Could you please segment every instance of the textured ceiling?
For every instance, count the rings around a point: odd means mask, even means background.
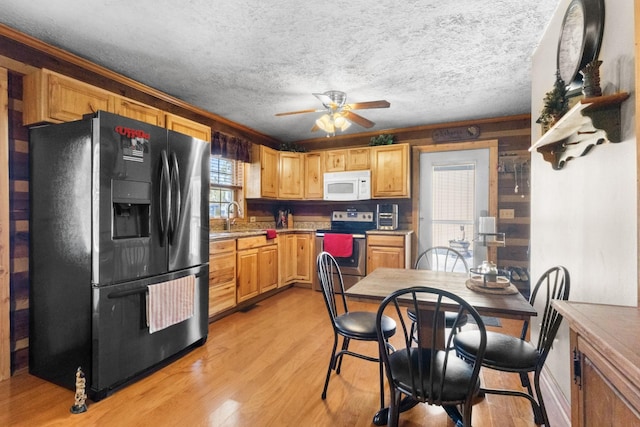
[[[95,0],[2,0],[0,22],[228,119],[286,142],[323,136],[322,131],[310,132],[318,113],[276,117],[275,113],[323,107],[311,93],[338,90],[347,92],[347,103],[384,99],[392,103],[389,109],[362,110],[358,113],[376,123],[377,130],[517,114],[530,112],[530,58],[557,6],[559,0],[406,0],[402,2],[374,2],[370,0],[331,1],[264,0]],[[368,130],[354,124],[344,133],[356,133]]]

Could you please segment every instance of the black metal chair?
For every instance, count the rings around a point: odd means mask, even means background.
[[[537,344],[527,341],[527,335],[529,331],[529,321],[524,322],[520,337],[516,337],[496,332],[488,332],[486,348],[482,365],[483,367],[500,371],[518,373],[523,387],[527,388],[527,393],[516,390],[506,390],[482,388],[483,392],[487,393],[518,396],[526,398],[531,402],[536,424],[544,424],[549,427],[549,422],[540,387],[540,374],[563,317],[551,306],[552,299],[567,300],[569,296],[570,286],[569,272],[563,266],[557,266],[549,269],[542,275],[533,289],[529,302],[534,306],[536,297],[545,298]],[[460,357],[471,362],[475,361],[479,343],[479,335],[476,331],[470,330],[457,333],[454,339],[454,348]],[[535,391],[535,397],[532,391],[529,375],[533,371],[533,380]]]
[[[380,350],[391,392],[391,403],[388,413],[387,426],[397,426],[404,396],[411,401],[443,406],[449,415],[456,419],[460,419],[464,426],[471,426],[473,400],[480,393],[480,382],[479,375],[486,339],[486,331],[482,318],[474,308],[462,298],[447,291],[426,287],[413,287],[394,292],[382,301],[377,313],[376,322],[379,340],[384,337],[384,320],[387,316],[401,319],[399,330],[403,332],[403,342],[399,345],[396,338],[396,352],[388,351],[380,344]],[[433,326],[433,331],[442,331],[445,311],[456,310],[456,314],[469,316],[475,320],[479,338],[478,352],[475,361],[471,364],[457,357],[454,351],[448,350],[451,346],[452,334],[448,335],[443,349],[439,349],[438,344],[442,345],[442,338],[436,333],[422,334],[420,326],[424,322]],[[416,314],[418,332],[415,337],[402,313],[407,304]],[[420,310],[420,300],[428,297],[436,300],[433,312]],[[461,415],[456,407],[458,404],[462,410]]]
[[[419,255],[413,269],[423,269],[439,271],[448,271],[450,272],[457,271],[469,273],[469,267],[463,255],[455,249],[444,246],[435,246],[426,250]],[[452,326],[456,320],[456,313],[445,312],[445,324],[447,329],[452,329]],[[462,326],[466,325],[468,320],[466,316],[457,320],[457,330],[460,331]],[[415,323],[415,313],[410,309],[408,309],[408,317]],[[416,329],[414,323],[412,330]]]
[[[341,367],[343,356],[348,355],[378,363],[380,372],[380,396],[381,408],[384,407],[384,382],[383,365],[378,353],[376,357],[354,352],[348,349],[350,340],[356,340],[378,342],[378,335],[376,331],[376,312],[349,311],[345,295],[343,278],[339,267],[334,257],[327,252],[321,252],[317,258],[317,268],[319,280],[334,332],[334,342],[331,357],[321,398],[325,400],[332,369],[339,375]],[[392,318],[385,317],[381,319],[382,337],[382,346],[392,348],[388,342],[389,338],[396,333],[396,323]],[[343,342],[341,350],[337,352],[339,336],[343,336]]]

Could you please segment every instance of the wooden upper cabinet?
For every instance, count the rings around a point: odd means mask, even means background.
[[[323,199],[323,194],[324,190],[323,185],[323,176],[324,172],[322,167],[324,158],[323,152],[317,152],[315,153],[305,153],[304,156],[305,163],[304,176],[304,182],[305,186],[304,191],[304,198],[310,200],[314,199],[321,200]]]
[[[187,119],[183,117],[168,113],[166,113],[165,120],[165,128],[178,132],[203,140],[209,142],[211,141],[211,129],[209,126]]]
[[[372,198],[408,198],[410,195],[410,148],[408,144],[395,144],[389,145],[371,147],[372,193]]]
[[[371,153],[370,147],[362,147],[358,148],[352,148],[348,149],[332,150],[324,152],[325,159],[324,164],[324,172],[334,172],[358,170],[365,170],[370,169],[371,165],[370,161]]]
[[[94,113],[100,110],[116,114],[161,127],[163,127],[207,141],[211,141],[211,131],[210,127],[128,98],[116,94],[82,82],[46,69],[41,69],[23,77],[23,122],[24,126],[41,123],[58,123],[74,121],[82,119],[85,115]]]
[[[82,119],[84,115],[94,113],[99,110],[114,112],[115,97],[112,93],[70,78],[46,69],[42,69],[23,77],[23,124],[28,125],[40,123],[57,123],[73,121]]]
[[[304,154],[291,152],[279,152],[278,197],[282,199],[304,199]]]
[[[165,117],[164,111],[139,102],[122,97],[117,97],[115,103],[115,113],[119,115],[157,126],[164,127]]]
[[[367,170],[371,168],[371,164],[370,160],[371,156],[371,150],[368,146],[363,148],[353,148],[347,150],[347,170]]]
[[[347,150],[332,150],[324,152],[324,172],[337,172],[346,170],[347,158],[348,155]]]
[[[247,199],[264,198],[272,198],[274,199],[278,197],[278,176],[279,160],[278,151],[262,145],[252,144],[252,162],[245,167],[245,196]]]

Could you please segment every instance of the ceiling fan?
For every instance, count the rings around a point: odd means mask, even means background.
[[[282,116],[307,113],[320,112],[325,112],[315,123],[311,130],[313,132],[321,129],[331,135],[335,135],[336,130],[345,130],[350,126],[352,122],[366,128],[374,127],[375,123],[353,112],[352,110],[357,110],[379,108],[390,108],[390,102],[383,100],[347,104],[346,101],[347,96],[345,92],[332,90],[322,93],[312,93],[323,103],[324,109],[311,109],[282,113],[277,113],[276,116]]]

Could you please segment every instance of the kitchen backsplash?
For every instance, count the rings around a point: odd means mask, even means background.
[[[266,221],[264,222],[241,222],[233,225],[233,230],[254,230],[275,229],[275,221]],[[330,229],[330,222],[316,222],[294,221],[294,229],[309,230],[326,229]],[[224,231],[224,223],[220,223],[215,225],[210,226],[210,231]]]

